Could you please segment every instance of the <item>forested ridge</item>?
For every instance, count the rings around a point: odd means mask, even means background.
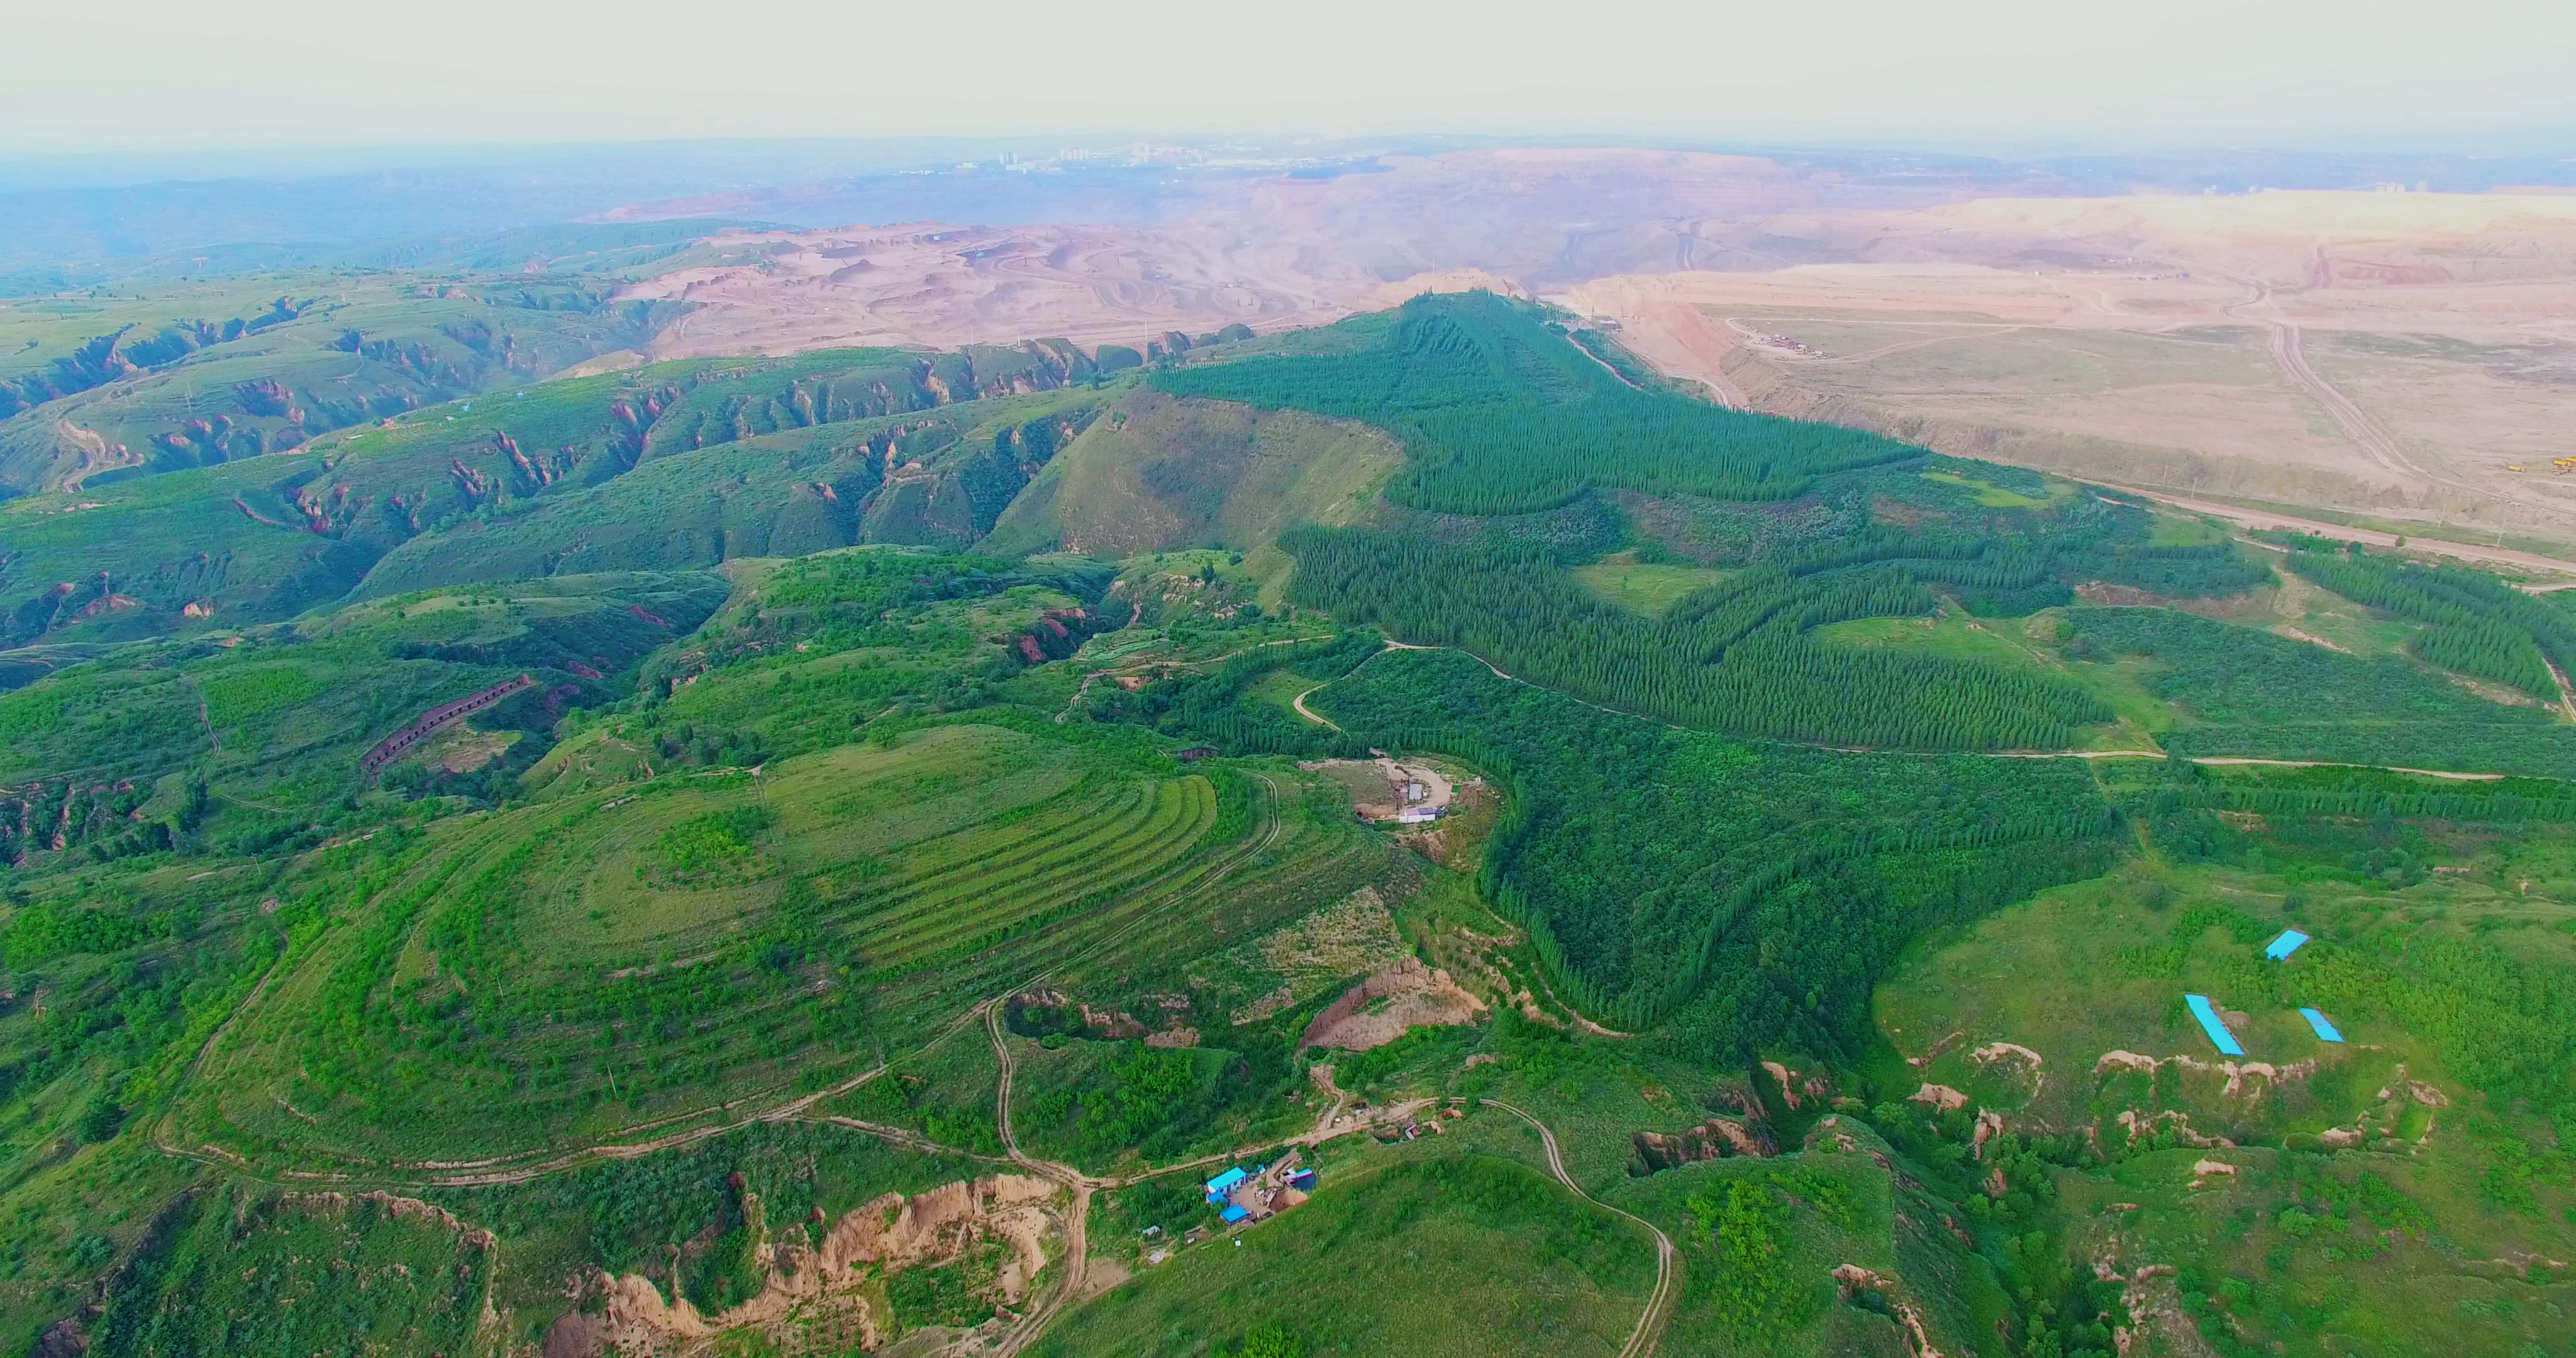
[[[2062,614],[2061,650],[2077,661],[2109,662],[2130,656],[2147,662],[2139,680],[2149,693],[2175,705],[2190,720],[2159,737],[2168,752],[2188,757],[2233,756],[2391,765],[2576,778],[2576,730],[2539,706],[2507,706],[2472,694],[2435,672],[2391,656],[2363,656],[2167,609],[2077,608]]]
[[[1819,644],[1807,634],[1819,625],[1853,618],[1930,613],[1938,604],[1930,589],[1890,567],[1838,573],[1809,583],[1773,568],[1691,595],[1658,620],[1626,612],[1571,587],[1547,550],[1505,543],[1448,548],[1387,532],[1312,529],[1282,540],[1300,561],[1290,598],[1388,629],[1409,642],[1460,646],[1518,677],[1658,720],[1776,739],[1929,748],[2063,747],[2077,726],[2109,720],[2109,708],[2082,690],[2044,677],[1946,657],[1853,651]]]
[[[1705,1039],[1747,1047],[1794,1031],[1825,1047],[1853,1040],[1870,981],[1912,934],[1940,919],[1964,918],[2038,886],[2099,870],[2116,818],[2080,762],[1862,753],[1730,740],[1603,713],[1549,690],[1501,679],[1471,657],[1452,652],[1390,652],[1314,696],[1310,705],[1369,741],[1456,753],[1505,779],[1510,813],[1489,847],[1482,870],[1489,899],[1527,925],[1573,1001],[1620,1024],[1650,1024],[1690,1005]]]
[[[1227,400],[1361,420],[1393,431],[1407,443],[1407,465],[1384,490],[1389,499],[1418,508],[1472,514],[1524,513],[1562,505],[1593,487],[1617,486],[1654,493],[1689,493],[1744,500],[1786,499],[1802,492],[1816,473],[1918,458],[1922,451],[1862,430],[1723,410],[1676,394],[1632,389],[1537,319],[1536,309],[1482,291],[1461,297],[1422,297],[1407,304],[1383,343],[1364,351],[1326,356],[1279,356],[1180,369],[1156,375],[1155,385],[1172,395]]]

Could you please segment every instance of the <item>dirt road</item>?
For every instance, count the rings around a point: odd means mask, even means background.
[[[2062,751],[1977,751],[1889,750],[1754,737],[1731,737],[1749,742],[1862,754],[1874,753],[1932,758],[1965,757],[2030,760],[2045,759],[2171,759],[2176,757],[2159,750]],[[2373,769],[2462,781],[2495,781],[2511,776],[2500,772],[2443,770],[2324,761],[2214,756],[2190,760],[2198,764],[2285,767],[2341,767]],[[1598,711],[1661,725],[1672,730],[1692,729],[1608,707],[1509,674],[1463,648],[1402,643],[1390,640],[1384,650],[1457,650],[1483,664],[1499,678],[1545,690]],[[2562,692],[2572,717],[2576,717],[2576,689],[2561,675]],[[1302,693],[1296,706],[1301,715],[1327,726],[1332,724],[1305,707]]]
[[[1539,1132],[1550,1171],[1562,1185],[1584,1201],[1638,1225],[1650,1232],[1656,1243],[1658,1259],[1657,1282],[1644,1311],[1620,1353],[1620,1358],[1643,1358],[1654,1351],[1679,1283],[1678,1253],[1669,1235],[1644,1218],[1601,1202],[1578,1185],[1565,1168],[1560,1149],[1552,1131],[1536,1117],[1514,1105],[1486,1097],[1480,1103],[1508,1112],[1527,1122]]]
[[[2223,519],[2250,529],[2276,529],[2313,534],[2337,540],[2394,548],[2398,539],[2392,534],[2189,497],[2177,493],[2106,482],[2088,482],[2100,490],[2154,501],[2196,514]],[[2405,550],[2560,574],[2576,571],[2576,560],[2557,558],[2514,549],[2411,536],[2405,537]],[[2576,587],[2576,581],[2548,584],[2549,589]]]
[[[2271,329],[2270,350],[2276,365],[2291,382],[2318,402],[2344,436],[2387,474],[2428,487],[2441,486],[2535,508],[2563,513],[2563,506],[2475,483],[2455,474],[2431,470],[2410,457],[2396,439],[2354,401],[2314,371],[2305,354],[2303,332],[2296,323],[2277,313],[2274,286],[2260,278],[2204,264],[2194,266],[2248,288],[2247,299],[2221,309],[2224,314],[2261,323]],[[2324,246],[2317,246],[2315,273],[2324,275]],[[2260,307],[2269,314],[2248,314]]]
[[[2316,373],[2306,360],[2300,327],[2277,314],[2244,315],[2255,308],[2273,309],[2274,288],[2262,279],[2201,264],[2203,270],[2217,274],[2250,289],[2247,299],[2224,309],[2225,313],[2260,322],[2271,330],[2270,352],[2285,376],[2316,400],[2350,441],[2389,474],[2429,484],[2443,479],[2409,459],[2393,438],[2351,400]]]
[[[1002,999],[995,998],[984,1005],[985,1024],[998,1064],[996,1112],[998,1134],[1009,1157],[1022,1167],[1067,1189],[1071,1198],[1065,1217],[1066,1242],[1059,1280],[1042,1301],[1031,1306],[1003,1335],[996,1350],[1001,1355],[1015,1355],[1026,1349],[1070,1302],[1081,1294],[1087,1263],[1087,1220],[1094,1191],[1111,1183],[1085,1175],[1073,1166],[1040,1160],[1025,1153],[1017,1142],[1010,1116],[1014,1063],[1001,1029]]]

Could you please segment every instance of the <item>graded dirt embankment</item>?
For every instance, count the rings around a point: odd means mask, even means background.
[[[1392,1043],[1413,1027],[1467,1024],[1485,1009],[1484,1003],[1455,983],[1447,971],[1430,968],[1416,958],[1408,958],[1354,986],[1312,1020],[1301,1035],[1299,1046],[1361,1051]]]

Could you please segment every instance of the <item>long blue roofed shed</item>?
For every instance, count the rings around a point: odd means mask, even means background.
[[[2185,994],[2187,1006],[2221,1053],[2231,1056],[2244,1056],[2244,1049],[2222,1021],[2207,997],[2196,994]]]

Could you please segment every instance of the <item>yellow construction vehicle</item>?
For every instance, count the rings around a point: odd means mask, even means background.
[[[2510,472],[2519,473],[2523,472],[2527,469],[2521,464],[2508,464],[2506,469]]]

